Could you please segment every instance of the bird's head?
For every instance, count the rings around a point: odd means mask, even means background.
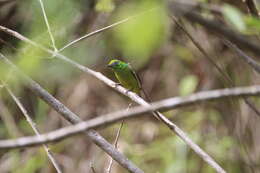
[[[115,59],[114,59],[110,61],[107,66],[112,69],[115,70],[119,70],[124,68],[127,64],[122,61]]]

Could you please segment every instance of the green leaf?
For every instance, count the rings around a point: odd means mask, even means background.
[[[184,96],[190,94],[195,91],[196,88],[198,84],[198,80],[196,76],[192,75],[188,75],[184,77],[181,81],[179,85],[179,92],[181,96]]]
[[[229,5],[225,5],[223,8],[223,12],[224,16],[228,22],[233,25],[236,29],[240,31],[244,31],[246,30],[246,26],[243,19],[243,15],[238,9],[233,7]]]

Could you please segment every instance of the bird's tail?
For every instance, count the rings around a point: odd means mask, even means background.
[[[141,89],[142,92],[145,100],[150,103],[151,102],[153,101],[151,99],[145,91],[144,89]]]

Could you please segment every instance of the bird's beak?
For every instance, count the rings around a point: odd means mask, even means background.
[[[108,64],[107,66],[108,68],[112,68],[112,64]]]

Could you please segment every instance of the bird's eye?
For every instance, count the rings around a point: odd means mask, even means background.
[[[113,66],[117,66],[119,63],[118,62],[114,62],[113,65]]]

